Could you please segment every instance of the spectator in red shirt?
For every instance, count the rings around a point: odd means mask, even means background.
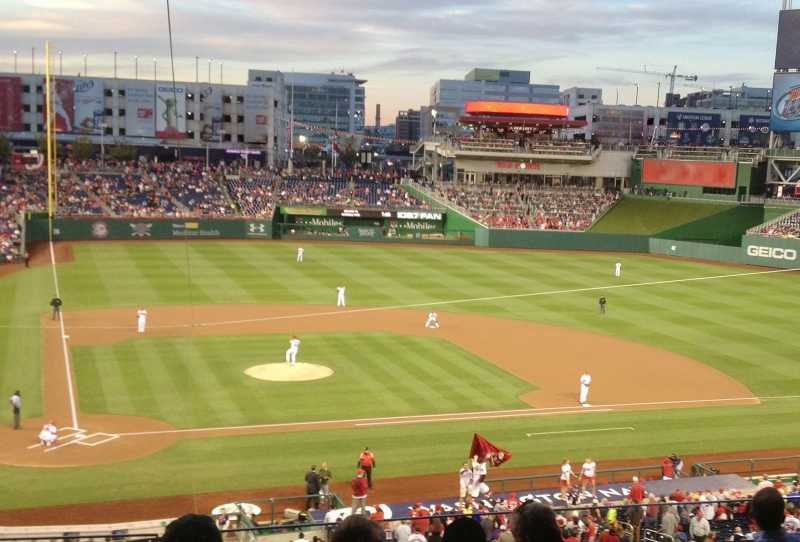
[[[675,502],[683,502],[685,499],[685,495],[682,490],[678,488],[670,494],[670,500],[674,501]]]
[[[356,514],[366,513],[367,488],[368,486],[364,471],[359,469],[356,476],[351,480],[352,500],[351,514],[355,515]]]
[[[427,508],[423,507],[421,503],[417,502],[411,510],[412,522],[412,531],[419,529],[423,533],[428,533],[429,521],[427,518],[431,515]]]
[[[613,528],[604,530],[602,534],[600,535],[599,542],[620,542],[620,539]]]
[[[632,502],[637,504],[641,504],[644,499],[645,493],[643,485],[639,481],[638,477],[634,476],[632,479],[632,484],[629,491],[629,496]]]

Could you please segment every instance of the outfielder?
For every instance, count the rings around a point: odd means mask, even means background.
[[[296,358],[299,348],[300,340],[296,336],[292,336],[289,349],[285,352],[285,358],[286,362],[293,366],[294,366],[296,362]]]
[[[298,247],[297,252],[297,256],[296,260],[299,264],[303,262],[304,252],[304,248],[300,247]]]
[[[138,332],[140,334],[145,332],[146,325],[147,311],[141,307],[137,312],[137,316]]]
[[[618,261],[615,265],[615,277],[620,278],[621,276],[621,263],[619,262]]]
[[[591,406],[588,402],[588,397],[589,389],[591,382],[592,378],[588,371],[581,375],[580,380],[580,388],[579,401],[582,407],[587,407]]]
[[[427,317],[425,324],[425,328],[435,328],[437,329],[441,326],[438,320],[438,316],[436,312],[430,312]]]
[[[336,288],[337,292],[337,307],[344,307],[346,306],[345,297],[345,289],[347,289],[343,286],[339,286]]]

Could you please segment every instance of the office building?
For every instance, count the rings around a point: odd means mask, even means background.
[[[406,111],[399,111],[395,124],[395,139],[403,141],[410,141],[415,142],[419,140],[421,136],[421,118],[419,110],[410,109]]]
[[[560,91],[560,100],[562,104],[566,105],[570,108],[587,105],[588,104],[602,104],[602,89],[598,88],[573,87]]]

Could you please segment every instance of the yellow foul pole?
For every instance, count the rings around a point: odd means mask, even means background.
[[[48,200],[48,213],[50,237],[52,241],[52,221],[54,212],[53,181],[52,174],[53,167],[52,122],[53,111],[51,106],[52,102],[51,89],[49,42],[45,42],[45,99],[46,131],[47,174]]]

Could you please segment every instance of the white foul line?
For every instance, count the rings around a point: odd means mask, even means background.
[[[619,431],[633,431],[636,429],[633,427],[613,427],[611,428],[602,428],[586,429],[574,430],[554,431],[546,432],[526,433],[526,437],[538,436],[553,435],[564,434],[587,433],[596,432]]]
[[[59,306],[59,319],[62,347],[64,355],[64,363],[66,375],[72,424],[73,427],[78,428],[79,426],[77,414],[70,363],[69,351],[66,341],[66,336],[63,315]],[[59,287],[56,266],[53,242],[51,238],[49,245],[56,297],[61,298]]]
[[[685,404],[722,403],[736,401],[749,401],[791,399],[799,399],[800,395],[758,397],[756,396],[730,398],[664,401],[608,404],[596,404],[592,407],[568,406],[469,412],[462,412],[385,417],[275,423],[234,426],[225,426],[117,433],[120,437],[166,435],[167,434],[179,434],[266,429],[347,424],[362,426],[378,422],[403,423],[424,423],[432,421],[457,421],[461,419],[486,419],[494,417],[521,417],[551,411],[555,414],[607,411],[614,407],[659,406]]]
[[[416,420],[404,420],[375,422],[359,423],[353,424],[357,427],[364,427],[423,423],[452,422],[468,420],[486,420],[502,418],[562,415],[568,414],[611,412],[614,409],[592,409],[579,408],[567,410],[544,412],[514,413],[482,416],[481,415],[464,417],[458,416],[447,418],[428,419]]]

